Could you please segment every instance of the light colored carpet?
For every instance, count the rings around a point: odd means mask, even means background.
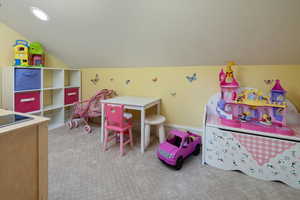
[[[135,139],[135,149],[126,148],[127,154],[123,157],[119,157],[119,148],[115,144],[111,149],[104,153],[99,142],[99,131],[95,129],[91,135],[83,133],[82,128],[70,130],[64,127],[49,132],[49,200],[142,200],[146,199],[157,200],[178,199],[200,200],[293,200],[300,199],[300,191],[289,187],[283,184],[275,182],[268,182],[255,179],[238,172],[225,171],[206,166],[200,164],[200,156],[188,158],[180,171],[176,171],[162,164],[155,156],[155,148],[156,144],[152,142],[151,147],[142,155],[139,149],[139,144]]]

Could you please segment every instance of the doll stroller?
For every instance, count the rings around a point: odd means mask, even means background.
[[[91,126],[87,123],[91,118],[100,117],[101,115],[101,102],[99,101],[106,99],[111,98],[116,95],[115,91],[106,89],[102,89],[104,90],[101,90],[95,95],[89,99],[84,101],[75,103],[70,119],[66,124],[69,128],[70,129],[74,128],[78,128],[80,123],[82,122],[84,123],[84,127],[85,132],[90,133],[92,132]]]

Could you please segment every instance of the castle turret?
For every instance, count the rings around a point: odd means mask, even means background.
[[[231,62],[226,66],[225,72],[224,74],[223,69],[219,74],[220,83],[221,91],[221,97],[227,102],[232,102],[236,100],[237,96],[237,91],[239,87],[239,83],[236,80],[234,76],[233,71],[231,67],[235,63]]]
[[[283,104],[284,101],[285,103],[285,96],[286,92],[281,85],[280,80],[276,80],[274,87],[271,90],[271,99],[272,103],[279,104]]]
[[[225,78],[225,74],[223,70],[222,68],[219,74],[219,82],[222,82]]]

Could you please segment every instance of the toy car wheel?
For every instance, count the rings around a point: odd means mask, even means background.
[[[193,152],[193,155],[197,156],[198,154],[199,156],[200,150],[200,146],[201,145],[197,144]]]
[[[69,129],[72,129],[74,124],[73,125],[73,121],[71,120],[66,123],[68,124],[66,124]]]
[[[85,125],[84,128],[85,132],[87,133],[91,133],[92,131],[91,127],[89,125]]]
[[[180,170],[182,167],[184,161],[182,157],[179,157],[176,162],[175,168],[176,170]]]

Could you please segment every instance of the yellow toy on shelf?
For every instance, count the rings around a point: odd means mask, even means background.
[[[29,42],[25,40],[16,40],[16,42],[14,46],[14,66],[29,66]]]
[[[262,92],[260,90],[254,89],[245,89],[239,94],[237,99],[235,103],[240,104],[242,104],[252,106],[267,106],[272,107],[283,108],[287,107],[285,103],[283,102],[282,104],[276,103],[271,103],[270,97],[268,96],[264,96]]]

